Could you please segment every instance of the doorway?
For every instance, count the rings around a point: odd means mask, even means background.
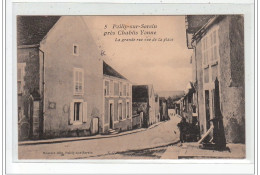
[[[209,94],[209,90],[205,90],[205,103],[206,117],[206,129],[208,130],[210,127],[210,120],[209,122],[210,118],[210,103]]]
[[[113,103],[111,102],[109,102],[109,122],[110,120],[109,124],[109,128],[112,129],[113,129]]]

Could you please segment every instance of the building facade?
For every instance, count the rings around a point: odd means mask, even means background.
[[[194,85],[192,82],[189,82],[187,85],[185,92],[185,94],[182,101],[183,106],[182,110],[182,117],[185,117],[187,122],[190,123],[196,123],[198,121],[197,114],[197,108],[196,97],[196,93]]]
[[[18,120],[18,138],[21,140],[38,137],[43,134],[43,116],[42,118],[43,110],[43,100],[40,93],[40,59],[39,59],[42,54],[40,50],[40,42],[47,33],[59,19],[61,17],[55,16],[46,17],[34,16],[18,16],[17,19],[17,80]],[[43,24],[43,20],[45,23]]]
[[[109,75],[106,70],[108,66],[101,57],[100,52],[93,39],[83,16],[41,17],[20,17],[25,19],[18,23],[18,28],[25,26],[18,35],[25,33],[32,35],[31,38],[38,36],[38,39],[34,45],[20,45],[19,42],[30,38],[26,35],[18,39],[18,77],[17,81],[18,89],[18,98],[19,128],[19,140],[30,139],[92,135],[99,133],[106,133],[110,126],[110,119],[112,118],[112,128],[118,128],[121,130],[131,129],[131,85],[129,81],[124,78]],[[107,81],[113,81],[118,82],[122,94],[111,96],[106,84]],[[114,104],[123,106],[120,108],[108,109],[108,105],[112,100]],[[107,114],[112,114],[112,110],[115,114],[109,118]],[[119,121],[116,123],[116,115]],[[27,21],[32,22],[27,25]],[[45,29],[47,23],[49,27]],[[118,73],[110,67],[112,71]],[[126,86],[129,87],[127,92]],[[32,23],[33,19],[36,22]],[[37,31],[35,34],[33,30]]]
[[[237,15],[213,16],[190,16],[186,16],[187,27],[186,31],[187,35],[187,46],[194,51],[192,64],[194,68],[195,78],[198,102],[198,115],[201,135],[205,134],[212,124],[211,120],[214,118],[221,118],[223,121],[225,136],[227,142],[238,143],[245,143],[245,96],[244,73],[244,21],[243,16]]]
[[[123,76],[117,72],[110,66],[106,63],[104,61],[103,68],[104,99],[103,101],[104,103],[104,130],[105,132],[109,130],[124,131],[132,129],[132,85],[130,81],[128,80]]]

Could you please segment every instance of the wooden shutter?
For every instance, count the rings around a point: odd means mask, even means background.
[[[82,122],[86,123],[87,121],[87,102],[83,102],[83,118]]]
[[[73,124],[74,118],[74,102],[71,102],[70,105],[70,113],[69,120],[69,124]]]

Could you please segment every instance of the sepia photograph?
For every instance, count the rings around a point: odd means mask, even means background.
[[[246,159],[246,137],[245,124],[248,116],[245,116],[245,80],[244,15],[188,15],[121,15],[52,16],[16,15],[17,49],[17,124],[18,146],[18,160],[96,159]]]

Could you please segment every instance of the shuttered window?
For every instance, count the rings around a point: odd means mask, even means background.
[[[23,93],[24,89],[25,82],[24,81],[25,73],[25,69],[26,63],[18,63],[17,68],[17,90],[18,94],[19,94]]]
[[[82,95],[84,91],[84,73],[83,69],[79,68],[74,68],[74,94],[77,95]]]
[[[219,52],[218,30],[216,29],[212,29],[212,31],[211,31],[203,37],[202,42],[202,50],[203,64],[204,66],[208,66],[210,64],[214,64],[219,57],[218,51]]]
[[[107,96],[111,95],[109,94],[110,92],[110,88],[109,81],[105,81],[104,95]]]
[[[219,52],[219,42],[218,31],[218,27],[213,27],[202,39],[202,56],[203,64],[202,62],[203,69],[204,83],[211,83],[215,80],[218,75],[218,60],[220,59]]]
[[[110,89],[109,87],[110,93],[109,91],[111,97],[112,96],[114,95],[114,89],[113,84],[114,86],[113,80],[110,80]]]
[[[120,82],[119,85],[119,95],[122,96],[123,86],[122,82]]]
[[[208,38],[206,35],[202,40],[202,52],[203,62],[204,66],[208,65]]]
[[[114,85],[114,95],[117,96],[119,95],[119,83],[115,82]]]
[[[123,96],[126,96],[126,84],[124,84],[123,87]]]

